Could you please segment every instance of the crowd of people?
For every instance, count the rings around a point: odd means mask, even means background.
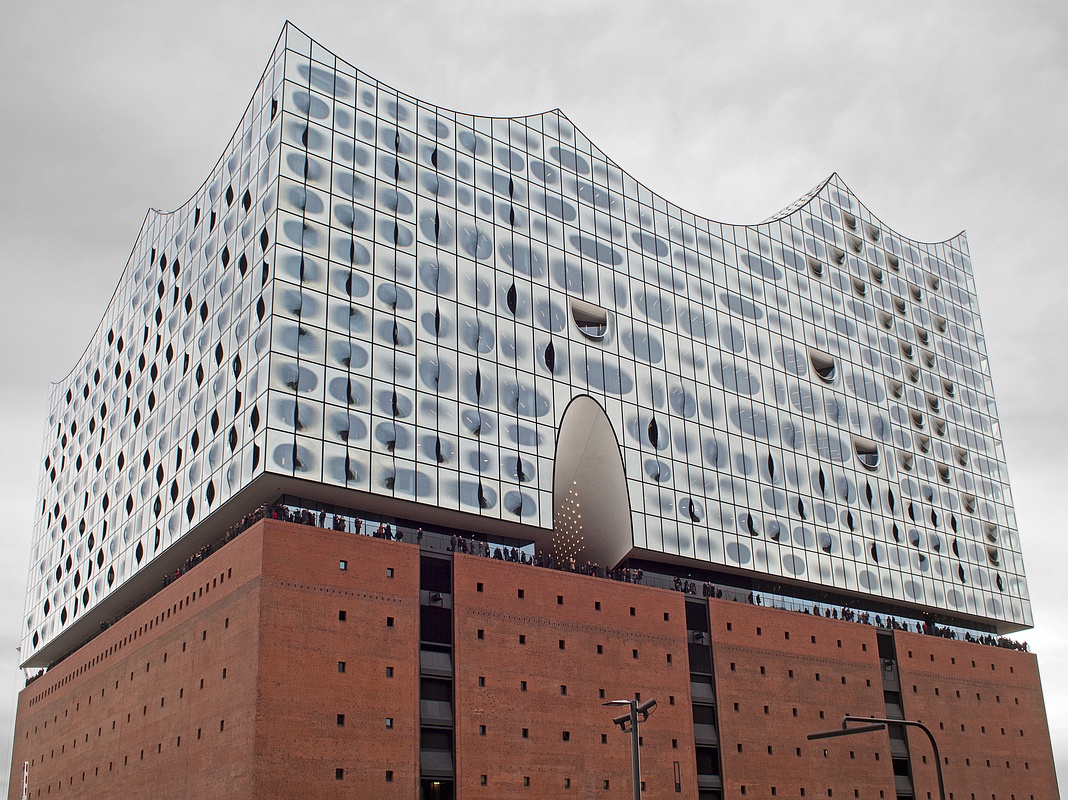
[[[859,623],[1028,652],[1028,645],[1005,637],[961,631],[921,620],[908,621],[843,607],[821,607],[817,604],[810,607],[788,597],[749,592],[732,587],[719,587],[708,581],[700,583],[700,595],[707,598],[726,599]],[[231,526],[217,543],[204,545],[171,574],[166,575],[157,589],[162,589],[204,560],[215,550],[238,536],[260,520],[270,519],[394,541],[405,541],[405,531],[398,525],[395,531],[388,522],[380,522],[373,531],[365,530],[364,519],[291,506],[283,503],[264,503]],[[454,532],[446,541],[448,551],[637,584],[646,583],[643,569],[628,567],[606,568],[594,562],[577,563],[574,558],[557,559],[553,554],[499,545]],[[694,595],[698,595],[698,582],[675,575],[669,584],[656,581],[652,584]],[[407,531],[411,541],[423,547],[425,535],[422,527]],[[121,617],[99,623],[102,631]],[[434,534],[435,540],[446,540],[442,534]],[[28,679],[28,683],[40,676],[39,673]]]

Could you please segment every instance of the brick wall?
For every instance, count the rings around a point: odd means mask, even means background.
[[[259,629],[259,675],[255,749],[256,764],[254,797],[379,798],[414,798],[418,781],[419,688],[418,683],[419,589],[419,551],[416,546],[277,522],[266,522]]]
[[[250,796],[253,768],[252,749],[254,726],[258,638],[259,532],[254,530],[235,540],[179,578],[26,688],[19,697],[11,773],[10,796],[17,799],[21,791],[23,762],[29,760],[31,796],[113,796],[175,798],[211,795]]]
[[[415,798],[419,790],[419,549],[412,545],[267,520],[232,541],[27,687],[19,696],[10,797],[20,796],[22,761],[30,761],[31,796],[288,798],[293,796]],[[642,769],[647,798],[698,798],[684,596],[679,593],[464,555],[454,556],[454,694],[458,799],[523,797],[630,798],[630,740],[610,720],[624,710],[601,705],[613,699],[655,698],[659,705],[643,728]],[[883,732],[809,743],[807,733],[838,727],[843,714],[884,716],[883,673],[875,627],[723,600],[709,600],[724,797],[895,798],[890,738]],[[1031,654],[898,632],[895,637],[904,714],[933,726],[945,758],[947,790],[957,800],[1004,800],[1057,797],[1055,773],[1036,660]],[[917,798],[935,792],[933,761],[925,738],[909,740]],[[681,792],[675,793],[675,761],[679,766]]]
[[[715,675],[718,696],[725,798],[748,797],[868,798],[895,797],[889,741],[885,733],[877,733],[809,742],[806,734],[839,727],[843,714],[884,717],[885,708],[876,633],[873,627],[723,600],[711,600],[710,607]]]
[[[922,721],[932,729],[943,757],[943,770],[947,793],[951,792],[956,800],[1038,800],[1058,797],[1052,752],[1036,657],[1029,653],[900,632],[895,633],[905,716]],[[910,745],[917,788],[924,787],[921,799],[929,788],[937,798],[935,771],[930,743],[920,731],[910,732]]]
[[[649,797],[697,798],[683,597],[679,594],[589,577],[460,555],[455,558],[457,748],[460,798],[567,797],[567,782],[573,797],[631,798],[630,738],[610,721],[626,709],[602,706],[608,699],[655,698],[659,706],[642,728],[642,773]],[[680,763],[685,793],[674,794],[673,762]]]

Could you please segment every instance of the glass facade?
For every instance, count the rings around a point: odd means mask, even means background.
[[[53,387],[43,459],[22,652],[26,660],[252,483],[279,474],[363,496],[382,497],[519,525],[544,543],[580,490],[554,491],[554,462],[564,413],[574,398],[592,397],[612,427],[622,464],[633,552],[825,586],[1014,630],[1032,621],[966,237],[929,245],[908,240],[879,222],[834,175],[783,212],[756,226],[725,225],[688,213],[639,185],[557,111],[516,119],[458,114],[406,96],[349,66],[288,24],[244,117],[209,179],[180,210],[149,214],[108,309],[75,370]]]

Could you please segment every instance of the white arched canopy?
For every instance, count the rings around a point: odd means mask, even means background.
[[[620,448],[614,430],[602,407],[590,396],[579,396],[572,401],[564,414],[557,440],[554,479],[554,530],[550,549],[556,559],[565,563],[571,559],[580,565],[590,561],[609,568],[620,562],[633,548],[632,524],[626,479]]]

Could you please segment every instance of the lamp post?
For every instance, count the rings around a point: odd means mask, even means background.
[[[641,783],[639,741],[639,714],[642,722],[646,721],[657,705],[653,698],[640,703],[636,700],[615,700],[604,703],[605,706],[628,706],[628,713],[613,718],[613,722],[620,727],[623,732],[629,732],[631,737],[633,800],[641,800]]]
[[[847,715],[842,717],[841,728],[808,734],[807,739],[812,740],[844,736],[883,730],[888,725],[894,724],[919,728],[925,733],[930,741],[934,755],[938,785],[941,800],[946,800],[940,755],[935,738],[931,730],[921,722],[912,720],[866,717],[859,717]],[[851,728],[847,727],[849,722],[868,723]]]

